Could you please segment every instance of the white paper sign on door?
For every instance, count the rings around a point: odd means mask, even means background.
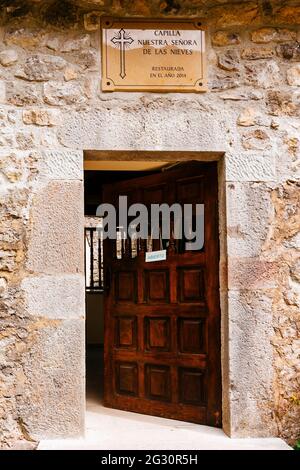
[[[166,260],[167,256],[166,255],[166,250],[160,250],[158,251],[146,252],[145,257],[145,262],[152,262]]]

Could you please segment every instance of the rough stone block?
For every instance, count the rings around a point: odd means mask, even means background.
[[[56,56],[45,54],[35,54],[27,58],[23,67],[16,71],[15,76],[22,79],[30,81],[45,81],[50,80],[54,78],[58,72],[65,68],[67,64],[63,58]]]
[[[61,115],[59,110],[53,109],[47,109],[35,108],[37,109],[23,110],[23,120],[24,124],[31,124],[41,126],[54,126],[60,124]]]
[[[243,109],[238,118],[237,123],[238,125],[246,127],[255,125],[259,125],[262,121],[262,115],[260,111],[256,108],[252,107],[248,107]]]
[[[85,356],[84,349],[85,324],[83,320],[55,320],[39,319],[31,325],[32,339],[30,354],[24,364],[24,372],[28,381],[19,405],[19,414],[29,435],[34,439],[80,436],[84,433],[85,394],[84,385]]]
[[[287,81],[289,85],[294,86],[300,86],[300,64],[297,64],[287,70]]]
[[[41,145],[46,149],[54,149],[59,147],[59,144],[57,139],[56,128],[54,127],[42,127],[39,132]]]
[[[212,7],[209,11],[210,17],[215,27],[225,28],[228,27],[240,25],[246,25],[255,24],[255,23],[259,16],[258,6],[256,2],[245,2],[239,3]]]
[[[16,262],[16,253],[15,251],[5,250],[0,250],[0,271],[10,272],[14,271]]]
[[[218,66],[222,69],[229,71],[237,71],[239,68],[239,57],[238,53],[234,50],[229,50],[224,53],[219,54],[218,57]]]
[[[252,42],[259,43],[259,44],[268,43],[275,40],[276,36],[277,33],[275,28],[261,28],[257,30],[256,30],[251,33],[251,38]]]
[[[277,10],[273,12],[276,16],[276,21],[280,24],[300,24],[300,10],[299,5],[293,5],[285,4],[282,6],[278,6]]]
[[[22,150],[31,149],[35,148],[36,144],[37,144],[35,136],[32,132],[25,130],[19,130],[16,134],[16,142],[18,149]]]
[[[45,42],[45,46],[51,50],[56,51],[60,50],[61,42],[60,38],[62,37],[58,34],[54,36],[51,35],[46,38]]]
[[[6,289],[7,286],[7,282],[5,278],[4,277],[0,277],[0,293],[3,293]]]
[[[64,80],[68,82],[68,81],[75,80],[78,78],[78,72],[75,68],[71,66],[67,66],[64,72]]]
[[[250,130],[243,133],[242,138],[242,143],[243,147],[247,150],[251,150],[264,151],[271,148],[272,147],[272,143],[268,133],[264,130],[259,128],[258,129]]]
[[[19,152],[10,150],[4,150],[0,152],[0,169],[1,173],[5,176],[7,183],[18,183],[22,182],[23,184],[27,182],[26,179],[26,172],[23,159],[27,156],[23,152]]]
[[[295,41],[297,38],[297,33],[296,31],[284,28],[281,28],[277,29],[276,41],[278,42],[291,41]]]
[[[81,182],[72,181],[53,181],[43,188],[35,196],[32,210],[31,221],[31,231],[29,243],[27,263],[27,268],[36,273],[56,274],[69,273],[75,274],[83,272],[83,223],[84,219],[83,202],[83,187]]]
[[[294,95],[287,91],[276,90],[272,90],[267,93],[266,100],[266,104],[270,114],[276,116],[293,116],[299,114],[299,105],[294,99]]]
[[[223,122],[220,122],[219,115],[199,109],[199,105],[179,100],[172,105],[168,99],[163,98],[149,107],[145,103],[142,107],[140,102],[135,103],[134,112],[129,115],[126,104],[117,108],[86,112],[73,112],[66,114],[63,126],[60,127],[58,135],[60,143],[67,147],[80,149],[123,150],[176,150],[224,151],[226,147],[225,121],[231,121],[224,112],[222,118]]]
[[[14,82],[7,84],[7,100],[11,105],[20,106],[33,105],[40,104],[42,100],[41,99],[41,93],[39,89],[39,85],[35,84],[36,85],[25,85],[22,83]]]
[[[1,104],[6,102],[6,85],[4,81],[0,80],[0,102]]]
[[[268,60],[257,63],[253,63],[249,62],[245,64],[245,83],[248,85],[252,85],[266,89],[274,87],[281,84],[283,79],[281,71],[278,64],[275,60]]]
[[[278,56],[286,60],[293,61],[299,61],[300,59],[300,46],[299,42],[293,41],[295,42],[289,42],[284,44],[280,44],[276,49]]]
[[[6,147],[7,149],[12,148],[15,146],[15,142],[13,129],[7,129],[9,128],[1,130],[0,135],[0,147]]]
[[[257,436],[270,436],[276,433],[274,418],[272,411],[273,407],[272,401],[273,397],[272,387],[273,383],[273,351],[271,340],[274,333],[272,326],[272,291],[263,292],[259,291],[229,291],[228,303],[229,315],[229,352],[230,362],[229,369],[231,401],[231,414],[232,424],[231,435],[236,437]]]
[[[275,181],[276,179],[275,157],[273,153],[252,153],[240,152],[242,153],[228,154],[226,157],[226,181],[251,181],[255,182],[268,181]]]
[[[271,191],[266,184],[256,183],[229,183],[227,186],[227,193],[226,197],[227,203],[227,251],[229,257],[255,257],[261,255],[264,245],[268,239],[271,224],[274,217],[274,211],[271,198]]]
[[[85,69],[93,70],[98,71],[98,67],[100,67],[99,61],[100,59],[96,52],[92,50],[85,50],[87,51],[82,51],[76,55],[76,63],[77,63]]]
[[[18,54],[16,50],[12,49],[8,49],[3,51],[0,53],[0,61],[1,65],[7,67],[15,64],[18,60]]]
[[[12,28],[5,32],[4,40],[5,44],[10,45],[15,45],[19,46],[23,48],[32,48],[38,46],[42,44],[44,39],[44,34],[41,30],[37,30],[21,28],[19,29]]]
[[[79,83],[66,83],[53,81],[44,84],[44,100],[47,104],[59,106],[76,104],[80,104],[87,100],[84,91]]]
[[[295,260],[295,261],[290,268],[290,272],[292,280],[293,280],[299,283],[300,285],[300,258],[299,258]]]
[[[85,310],[85,281],[83,276],[79,275],[67,275],[63,276],[51,276],[27,277],[22,281],[21,288],[24,292],[26,308],[30,316],[43,317],[54,319],[69,319],[83,318]]]
[[[228,282],[229,288],[234,290],[243,289],[247,290],[260,289],[268,289],[277,287],[278,283],[279,268],[275,262],[263,261],[258,258],[228,258]]]
[[[41,176],[47,179],[56,180],[83,180],[83,162],[84,158],[82,152],[74,150],[75,151],[60,149],[62,150],[50,150],[50,149],[42,152],[41,158],[39,158],[39,172]]]
[[[221,47],[224,46],[240,44],[240,38],[238,33],[231,32],[225,31],[216,31],[212,36],[212,42],[213,46]]]
[[[267,27],[269,28],[261,28],[251,33],[251,38],[252,42],[258,43],[260,44],[273,42],[295,41],[297,37],[296,31],[284,28],[280,28],[276,29]]]
[[[270,48],[262,47],[257,48],[249,47],[243,49],[241,55],[242,59],[250,60],[267,59],[268,59],[274,56],[274,50]]]
[[[60,51],[64,53],[67,52],[67,53],[81,50],[85,50],[89,48],[90,46],[90,35],[86,34],[79,37],[76,37],[71,39],[67,39],[61,46]]]
[[[237,88],[240,84],[238,77],[225,76],[223,75],[217,74],[213,79],[209,85],[211,89],[211,91],[215,91],[217,92],[234,88]]]

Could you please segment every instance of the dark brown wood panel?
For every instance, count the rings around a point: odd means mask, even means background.
[[[170,319],[169,317],[145,317],[144,323],[145,325],[145,351],[169,351],[171,350]]]
[[[205,353],[205,320],[201,318],[188,318],[182,317],[178,319],[178,335],[179,352],[187,354],[196,354]]]
[[[119,394],[131,395],[138,396],[138,374],[137,370],[138,368],[136,363],[124,362],[115,362],[115,371],[116,385],[115,392]]]
[[[115,319],[115,348],[137,349],[137,317],[121,316],[116,316]]]
[[[119,245],[114,241],[106,241],[104,256],[106,278],[105,313],[105,368],[104,397],[106,406],[143,413],[216,426],[221,426],[220,322],[218,271],[219,255],[218,251],[217,168],[215,163],[203,164],[191,162],[174,169],[153,175],[118,183],[105,187],[104,201],[116,204],[120,195],[130,195],[129,203],[136,202],[147,204],[172,203],[190,204],[205,203],[205,246],[199,251],[186,251],[184,242],[172,239],[163,241],[167,251],[167,260],[157,262],[145,262],[145,253],[149,246],[145,241],[139,240],[135,242],[125,241]],[[152,243],[152,249],[161,249],[162,240]]]
[[[180,397],[180,403],[196,405],[206,405],[206,390],[204,378],[205,372],[204,370],[196,369],[192,369],[180,368],[179,371]]]
[[[162,269],[157,270],[144,270],[144,280],[145,284],[144,289],[144,298],[146,302],[153,303],[168,303],[170,295],[169,276],[169,269],[162,270]]]
[[[171,399],[171,374],[170,367],[166,366],[161,366],[154,364],[145,364],[145,375],[146,393],[146,397],[153,400],[170,401]]]
[[[136,273],[133,271],[116,271],[114,274],[115,294],[115,298],[116,302],[135,302],[137,297]]]
[[[204,276],[204,267],[198,267],[194,266],[192,267],[181,267],[177,269],[178,275],[178,285],[177,289],[178,295],[178,300],[181,302],[187,302],[200,303],[205,301]]]

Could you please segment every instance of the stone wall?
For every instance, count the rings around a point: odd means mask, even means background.
[[[221,186],[226,211],[221,210],[221,276],[223,359],[224,426],[231,436],[257,436],[280,435],[292,442],[299,434],[299,221],[300,7],[298,2],[264,1],[258,2],[154,1],[101,0],[79,1],[6,1],[0,1],[2,16],[0,52],[0,323],[0,416],[1,442],[3,446],[31,445],[41,437],[77,435],[83,433],[84,395],[84,316],[82,168],[84,150],[146,150],[215,152],[223,155]],[[155,16],[204,16],[208,25],[207,44],[209,91],[203,94],[102,93],[100,89],[99,20],[101,14]]]

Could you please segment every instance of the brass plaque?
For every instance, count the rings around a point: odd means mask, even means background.
[[[102,42],[102,91],[128,91],[187,92],[201,92],[206,91],[205,41],[205,33],[201,20],[163,19],[151,20],[137,18],[133,19],[102,18],[101,24]]]

